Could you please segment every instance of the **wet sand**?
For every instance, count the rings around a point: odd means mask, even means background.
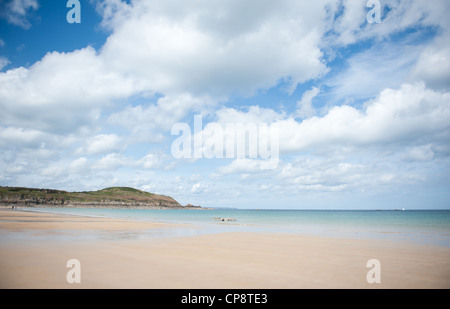
[[[334,238],[263,232],[231,232],[179,237],[163,237],[126,239],[71,237],[65,238],[65,233],[89,235],[109,233],[114,236],[124,232],[143,233],[157,229],[177,229],[181,225],[155,222],[146,222],[31,212],[0,209],[0,288],[132,288],[171,289],[289,289],[312,288],[450,288],[450,248],[432,245],[422,245],[396,241]],[[65,265],[71,259],[79,259],[81,283],[67,283],[66,275],[71,269]],[[366,265],[369,259],[380,260],[380,273],[381,283],[368,283],[366,277],[370,269]],[[185,229],[196,228],[185,225]],[[56,239],[49,236],[62,236]]]

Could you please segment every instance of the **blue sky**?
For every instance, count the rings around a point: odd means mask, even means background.
[[[172,196],[183,204],[191,203],[211,207],[333,209],[450,208],[450,26],[448,1],[399,0],[380,0],[380,23],[369,23],[367,1],[289,1],[250,0],[208,1],[80,0],[81,23],[68,23],[66,1],[22,0],[0,0],[0,185],[54,188],[72,191],[95,190],[111,186],[129,186],[148,191]],[[269,168],[260,151],[257,157],[205,157],[205,150],[209,146],[229,148],[219,130],[228,124],[267,125],[270,130],[247,136],[247,145],[258,145],[274,137],[268,133],[277,128],[277,164]],[[203,135],[201,158],[178,158],[171,148],[183,134],[171,134],[176,124],[185,124],[190,128],[191,140]],[[202,116],[202,130],[194,134],[194,118],[197,114]]]

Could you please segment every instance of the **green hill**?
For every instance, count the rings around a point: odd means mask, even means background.
[[[192,205],[186,206],[182,206],[174,199],[168,196],[155,194],[128,187],[111,187],[96,191],[72,192],[49,189],[42,189],[18,187],[0,187],[0,204],[5,205],[16,205],[34,207],[93,207],[116,208],[180,208],[193,207]]]

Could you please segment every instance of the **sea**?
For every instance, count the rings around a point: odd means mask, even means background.
[[[158,237],[180,237],[204,234],[232,232],[256,232],[289,233],[318,236],[345,238],[374,239],[384,239],[396,241],[406,241],[424,244],[432,244],[450,247],[450,210],[294,210],[272,209],[161,209],[110,209],[56,208],[33,208],[32,211],[46,212],[97,217],[124,219],[166,223],[175,223],[174,228],[150,229],[144,231],[103,233],[103,237],[110,239],[130,239]]]

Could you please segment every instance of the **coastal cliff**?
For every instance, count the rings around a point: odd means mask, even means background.
[[[174,199],[168,196],[155,194],[127,187],[112,187],[96,191],[70,192],[59,190],[16,187],[0,187],[0,205],[6,206],[41,207],[96,208],[148,208],[152,209],[175,208],[184,208],[188,209],[195,208],[202,208],[199,206],[194,206],[190,204],[183,206]]]

